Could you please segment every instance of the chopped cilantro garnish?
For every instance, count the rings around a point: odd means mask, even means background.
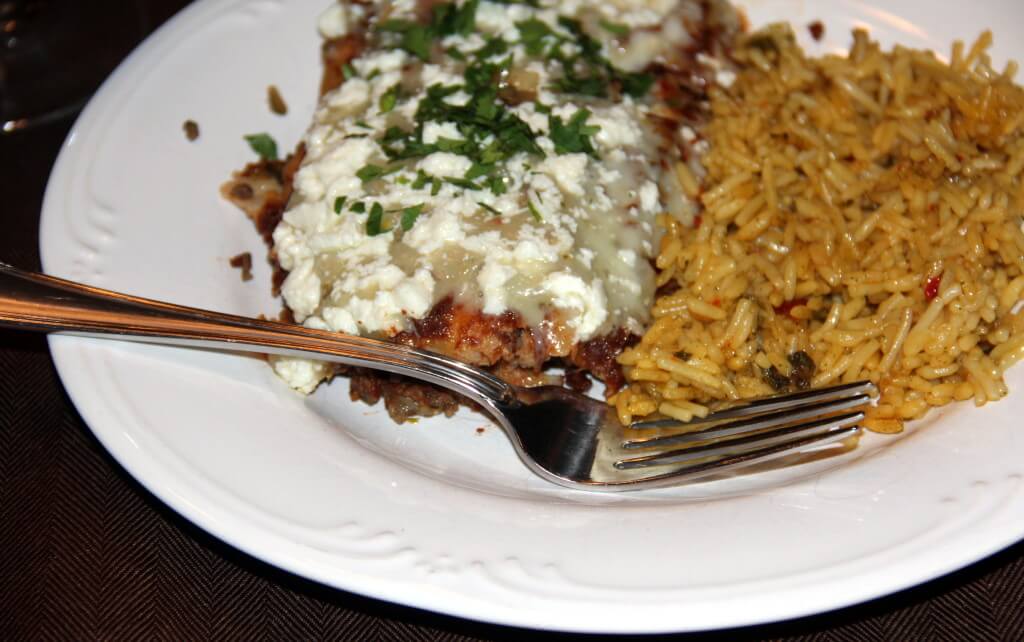
[[[372,206],[366,224],[366,232],[368,236],[375,236],[387,231],[382,228],[384,210],[380,203],[376,202]]]
[[[405,20],[392,19],[383,22],[377,25],[377,31],[396,33],[401,35],[398,47],[425,61],[429,60],[432,41],[434,37],[430,27]]]
[[[566,76],[559,80],[556,85],[557,89],[562,92],[576,94],[585,96],[602,97],[606,95],[608,86],[606,78],[599,76],[591,76],[579,77],[572,73],[566,73]]]
[[[278,150],[276,142],[269,134],[262,133],[243,136],[248,143],[252,150],[260,156],[264,160],[278,160]]]
[[[431,20],[429,25],[399,19],[387,20],[377,25],[377,31],[399,34],[398,47],[425,61],[429,60],[434,40],[450,35],[469,36],[475,30],[475,17],[479,0],[468,0],[459,6],[451,2],[433,5]]]
[[[417,177],[412,185],[412,189],[421,189],[425,187],[429,184],[431,185],[431,195],[436,197],[442,186],[442,181],[436,177],[432,176],[421,170],[418,170]]]
[[[345,63],[342,68],[343,79],[347,80],[357,76],[358,74],[354,67],[349,63]]]
[[[655,80],[653,74],[637,73],[620,73],[616,76],[622,86],[622,91],[631,96],[636,97],[642,97],[649,91]]]
[[[411,186],[414,189],[421,189],[427,185],[432,180],[431,176],[422,170],[418,170],[416,179],[413,182]]]
[[[350,211],[357,213],[364,213],[366,210],[366,205],[362,202],[354,202],[350,208]]]
[[[439,36],[455,35],[468,36],[475,30],[475,17],[479,0],[467,0],[461,7],[453,3],[442,3],[433,6],[431,29]]]
[[[480,163],[474,163],[467,171],[464,175],[464,179],[471,180],[490,174],[495,169],[493,165],[489,165]]]
[[[384,174],[386,170],[381,166],[373,164],[368,164],[361,168],[356,173],[357,177],[364,183],[369,182],[378,178]]]
[[[602,28],[616,36],[627,36],[630,32],[630,28],[625,25],[604,20],[601,20],[599,23]]]
[[[555,82],[555,86],[560,92],[602,97],[607,95],[609,86],[615,85],[624,93],[637,98],[647,93],[653,82],[653,76],[641,73],[629,73],[616,68],[602,56],[600,43],[584,32],[582,25],[578,20],[562,16],[558,20],[560,26],[573,35],[568,41],[575,43],[581,51],[577,56],[566,57],[554,46],[549,53],[549,58],[558,60],[562,66],[563,76]],[[602,27],[614,29],[623,26],[610,23],[602,23]]]
[[[464,189],[476,191],[481,189],[480,186],[467,179],[455,177],[444,177],[444,181],[456,186]]]
[[[495,174],[488,179],[487,184],[491,191],[496,195],[504,194],[507,190],[507,179],[503,176]]]
[[[402,48],[408,51],[422,60],[429,61],[432,36],[429,29],[420,25],[415,25],[403,34],[402,43]]]
[[[396,127],[389,128],[378,142],[392,161],[422,157],[438,151],[444,151],[465,156],[479,164],[492,166],[520,152],[542,156],[544,152],[536,143],[537,134],[531,130],[528,124],[512,112],[499,100],[497,84],[502,72],[512,63],[510,59],[497,63],[475,61],[463,72],[467,83],[463,86],[430,86],[418,106],[414,118],[417,125],[409,132]],[[459,139],[441,138],[431,144],[423,143],[423,127],[428,122],[450,122],[455,124],[463,138]],[[443,100],[461,88],[474,97],[466,105],[453,105]],[[502,183],[490,181],[501,189]]]
[[[559,16],[558,23],[572,34],[575,43],[582,51],[581,56],[587,60],[597,63],[607,62],[600,56],[601,48],[601,44],[585,32],[580,21],[566,16]]]
[[[557,154],[580,153],[585,153],[595,156],[596,152],[589,138],[601,129],[596,126],[589,126],[585,124],[587,119],[591,114],[587,109],[579,109],[572,117],[568,123],[564,123],[560,117],[553,115],[549,115],[550,137],[555,146],[555,150]]]
[[[528,20],[517,22],[516,26],[520,34],[521,41],[528,54],[532,56],[536,56],[541,54],[545,45],[544,39],[549,36],[554,36],[556,35],[547,24],[534,18]]]
[[[444,52],[462,63],[462,84],[428,86],[416,107],[412,124],[393,126],[376,138],[392,169],[370,164],[356,173],[366,183],[405,166],[403,160],[421,158],[437,152],[457,153],[473,162],[463,177],[434,177],[421,172],[408,180],[414,189],[430,188],[432,195],[440,191],[444,182],[470,190],[489,189],[497,195],[507,192],[510,181],[503,163],[519,153],[544,158],[545,152],[536,144],[540,135],[510,109],[510,97],[501,85],[513,66],[512,45],[521,44],[530,56],[541,57],[556,68],[552,81],[554,89],[573,94],[596,96],[624,94],[639,97],[649,90],[654,77],[617,70],[604,56],[602,43],[585,31],[582,22],[562,15],[554,25],[535,18],[517,22],[518,42],[484,34],[483,44],[473,51],[449,46]],[[418,22],[405,19],[384,20],[376,26],[386,46],[402,49],[427,62],[440,47],[439,40],[452,35],[467,36],[474,32],[479,0],[450,0],[432,5],[429,18]],[[586,124],[590,112],[582,108],[566,122],[552,115],[550,106],[535,102],[537,112],[548,115],[550,137],[558,154],[579,153],[597,155],[591,137],[600,130]],[[452,123],[460,134],[424,142],[424,131],[429,123]],[[398,84],[379,97],[380,113],[391,112],[402,98]],[[628,26],[602,20],[589,29],[603,29],[618,36],[628,35]],[[456,93],[469,96],[468,102],[457,106],[446,99]],[[536,0],[495,0],[499,2],[537,5]]]
[[[341,196],[336,198],[333,205],[333,209],[336,214],[340,214],[342,211],[346,202],[347,198],[346,196]]]
[[[501,212],[489,205],[483,202],[478,201],[477,204],[486,210],[490,213],[495,216],[500,216]]]
[[[470,155],[475,147],[474,143],[464,140],[441,137],[440,136],[434,144],[439,151],[465,155]]]
[[[481,60],[506,53],[509,47],[508,43],[499,36],[490,38],[487,41],[481,48],[473,52],[474,56]]]
[[[539,222],[544,221],[540,213],[532,201],[527,197],[527,204],[530,212],[534,219]]]
[[[387,175],[401,170],[403,166],[399,165],[387,168],[371,163],[357,170],[356,175],[363,183],[369,182]]]
[[[390,112],[396,105],[399,97],[400,89],[400,85],[396,84],[382,94],[379,101],[380,113],[384,114]]]
[[[413,206],[404,208],[402,212],[401,222],[401,226],[404,231],[409,231],[412,227],[418,217],[421,213],[423,208],[423,203]]]

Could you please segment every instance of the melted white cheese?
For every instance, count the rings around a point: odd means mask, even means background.
[[[536,18],[563,35],[558,17],[567,13],[579,19],[611,60],[627,57],[630,69],[646,67],[659,48],[628,54],[613,34],[594,26],[601,20],[632,27],[659,25],[669,13],[678,12],[678,0],[625,1],[576,0],[553,9],[482,1],[476,13],[476,34],[445,37],[444,46],[470,52],[483,46],[487,38],[500,37],[509,43],[508,51],[494,58],[513,57],[513,67],[527,71],[538,80],[537,99],[547,106],[543,111],[532,102],[504,106],[528,125],[544,156],[522,152],[504,161],[505,193],[466,188],[443,179],[463,180],[474,161],[457,153],[439,151],[393,165],[380,142],[388,128],[412,129],[417,106],[432,86],[461,87],[464,64],[445,56],[443,64],[424,64],[403,50],[370,50],[351,64],[359,75],[323,97],[305,139],[306,156],[295,177],[293,198],[273,236],[278,260],[289,273],[281,292],[299,322],[342,332],[389,336],[407,329],[446,296],[491,315],[513,310],[535,327],[554,314],[564,320],[576,341],[585,341],[622,326],[638,333],[647,322],[655,278],[649,262],[657,245],[654,218],[663,209],[656,138],[646,123],[644,103],[625,97],[616,101],[558,94],[552,88],[552,76],[561,72],[557,63],[528,56],[516,23]],[[593,154],[558,149],[551,130],[552,116],[566,124],[583,109],[590,111],[584,125],[596,128],[590,138]],[[274,359],[275,370],[296,388],[307,392],[329,371],[287,359]],[[428,145],[463,139],[456,123],[430,120],[423,124],[422,142]],[[345,11],[333,7],[320,18],[320,32],[333,38],[349,28]],[[384,234],[368,234],[368,214],[375,203],[382,207]],[[371,163],[395,171],[365,183],[357,173]],[[413,19],[411,2],[391,6],[388,19]],[[400,82],[403,88],[393,108],[382,114],[383,99]],[[473,98],[461,89],[443,99],[450,105],[464,105]],[[419,215],[408,230],[401,229],[403,211],[419,207]],[[440,181],[416,185],[423,173]],[[570,55],[580,49],[568,42],[562,50]],[[643,43],[638,31],[627,40]],[[354,203],[362,203],[363,212],[351,211]]]

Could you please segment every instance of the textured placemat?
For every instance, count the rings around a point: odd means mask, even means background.
[[[102,449],[78,415],[59,383],[43,337],[0,330],[0,639],[111,640],[134,639],[185,640],[267,639],[430,640],[523,639],[528,636],[566,638],[480,624],[402,607],[327,588],[285,573],[228,547],[176,515],[133,480]],[[893,596],[834,613],[784,623],[712,634],[712,639],[855,640],[1024,640],[1024,543],[955,574]],[[70,123],[64,122],[0,139],[0,184],[4,198],[0,216],[0,260],[38,270],[38,218],[46,177]],[[103,3],[111,21],[127,20],[141,35],[186,3],[182,0],[141,0],[137,2]]]

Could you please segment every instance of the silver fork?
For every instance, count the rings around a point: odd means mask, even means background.
[[[438,354],[377,340],[311,329],[302,326],[229,315],[135,297],[11,267],[0,262],[0,325],[19,329],[155,343],[305,357],[391,372],[444,386],[474,401],[497,421],[528,468],[546,480],[570,488],[597,491],[619,491],[677,485],[858,436],[863,413],[854,409],[870,402],[877,392],[869,381],[765,398],[735,406],[685,424],[671,420],[643,421],[624,428],[609,405],[561,387],[524,388],[513,386],[485,371]]]

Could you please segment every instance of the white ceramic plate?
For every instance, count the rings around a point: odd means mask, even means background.
[[[252,555],[324,584],[414,606],[497,623],[579,631],[632,632],[706,629],[778,620],[841,607],[911,586],[979,559],[1024,537],[1023,440],[1016,420],[1024,406],[1024,369],[1011,373],[1012,398],[979,410],[959,405],[895,438],[867,437],[853,454],[808,465],[665,491],[623,496],[586,495],[549,486],[525,472],[500,431],[475,414],[399,427],[380,409],[350,404],[341,380],[305,401],[288,391],[259,360],[231,355],[55,337],[50,345],[61,376],[82,416],[118,461],[157,496],[199,526]],[[261,258],[265,252],[246,218],[218,197],[218,183],[251,158],[242,134],[267,131],[288,146],[300,136],[313,109],[319,73],[315,17],[329,0],[199,0],[165,26],[127,60],[87,108],[65,145],[46,194],[41,234],[45,267],[54,274],[154,298],[251,315],[279,310],[268,294],[269,270],[258,260],[253,281],[243,284],[227,258],[246,250]],[[842,49],[853,25],[869,26],[881,40],[946,50],[953,37],[972,38],[985,26],[995,27],[997,60],[1024,56],[1016,26],[1024,24],[1024,5],[1012,1],[941,4],[920,0],[821,3],[751,0],[744,3],[754,24],[790,18],[812,51]],[[273,116],[265,106],[266,86],[276,83],[291,106],[287,117]],[[803,25],[820,18],[828,28],[823,43],[810,43]],[[201,138],[190,144],[181,131],[186,118],[200,123]]]

